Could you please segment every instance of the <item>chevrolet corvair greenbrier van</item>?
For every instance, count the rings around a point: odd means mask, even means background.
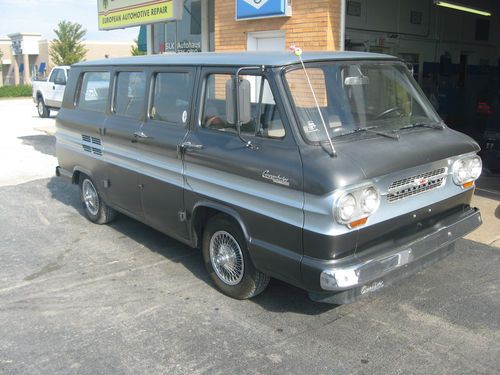
[[[482,172],[478,146],[471,138],[448,128],[429,104],[403,62],[391,56],[363,53],[305,53],[302,57],[287,53],[250,53],[166,55],[84,62],[72,66],[57,124],[57,174],[79,184],[85,215],[98,225],[111,221],[117,211],[139,220],[192,247],[201,247],[207,270],[217,288],[233,298],[251,298],[264,290],[271,276],[307,290],[313,300],[342,304],[373,292],[436,261],[452,251],[454,242],[482,224],[479,210],[470,206],[475,181]]]

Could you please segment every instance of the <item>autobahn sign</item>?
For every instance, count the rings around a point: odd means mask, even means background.
[[[291,0],[236,0],[236,20],[245,20],[278,17],[287,17],[292,15],[292,11]]]

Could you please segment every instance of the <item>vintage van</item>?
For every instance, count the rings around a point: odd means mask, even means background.
[[[313,300],[334,303],[347,303],[375,291],[434,262],[452,251],[454,242],[482,224],[479,210],[469,205],[482,167],[478,145],[470,138],[445,126],[413,79],[405,63],[387,55],[350,52],[293,54],[269,53],[184,54],[113,59],[73,64],[61,108],[57,118],[57,174],[80,186],[84,212],[91,221],[104,225],[119,212],[145,223],[190,246],[201,248],[207,270],[218,289],[236,299],[250,298],[264,291],[271,276],[306,290]]]

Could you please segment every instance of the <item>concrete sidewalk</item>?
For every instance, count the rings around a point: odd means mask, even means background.
[[[18,99],[0,100],[0,114],[3,125],[0,140],[0,182],[0,186],[13,185],[38,179],[53,176],[57,162],[55,155],[55,142],[53,137],[42,131],[34,130],[38,127],[54,129],[54,118],[46,119],[39,119],[34,102],[30,99]],[[34,149],[41,152],[33,152]]]
[[[472,204],[481,210],[483,221],[483,225],[464,238],[495,247],[500,248],[500,193],[490,194],[486,197],[482,195],[481,189],[477,189]]]

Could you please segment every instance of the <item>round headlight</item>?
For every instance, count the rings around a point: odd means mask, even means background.
[[[364,190],[362,194],[362,198],[361,205],[363,212],[367,214],[371,214],[375,212],[376,211],[378,207],[380,202],[380,198],[377,190],[373,187],[369,187]]]
[[[479,157],[476,156],[471,158],[465,158],[455,161],[452,168],[454,181],[457,185],[461,185],[468,182],[475,180],[480,176],[482,169],[482,163]]]
[[[472,179],[477,179],[480,177],[482,170],[482,162],[480,158],[478,157],[474,157],[470,162],[470,174]]]
[[[357,203],[355,198],[351,193],[344,195],[340,200],[338,204],[338,218],[343,222],[349,222],[353,217],[355,213],[356,209],[356,203]]]

